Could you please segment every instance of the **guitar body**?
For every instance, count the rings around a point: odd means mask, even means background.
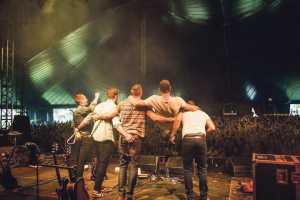
[[[0,178],[0,182],[2,186],[6,189],[13,189],[17,187],[18,185],[16,178],[12,176],[10,169],[6,168],[7,169],[3,168],[2,171],[2,173]]]
[[[58,198],[58,200],[89,200],[89,196],[87,191],[85,187],[83,178],[73,178],[72,174],[75,174],[71,172],[75,169],[72,167],[69,168],[69,174],[71,181],[67,178],[61,178],[59,167],[57,164],[57,161],[55,153],[56,153],[58,148],[57,144],[53,146],[53,152],[52,150],[53,155],[53,159],[54,161],[57,178],[60,186],[56,191]]]
[[[89,200],[89,195],[85,187],[83,178],[78,178],[75,183],[71,183],[69,184],[67,189],[70,200]]]
[[[61,180],[61,184],[60,188],[56,189],[57,197],[58,195],[58,200],[70,200],[68,193],[67,188],[69,181],[68,179],[64,178]]]
[[[6,165],[3,164],[2,159],[1,157],[0,160],[0,164],[2,169],[2,173],[0,175],[0,184],[6,189],[13,189],[17,187],[18,186],[17,179],[12,175],[10,165],[10,157],[8,160]]]

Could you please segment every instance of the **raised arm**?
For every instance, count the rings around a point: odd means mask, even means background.
[[[90,106],[96,106],[100,96],[100,93],[98,92],[96,92],[93,100],[91,101]]]
[[[147,113],[146,113],[149,118],[153,121],[157,123],[166,123],[173,122],[174,120],[174,118],[172,117],[165,117],[156,113],[155,113],[152,111],[147,111]]]

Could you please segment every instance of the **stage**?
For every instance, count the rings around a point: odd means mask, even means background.
[[[186,199],[184,191],[184,186],[181,180],[182,180],[180,176],[174,176],[171,174],[170,178],[165,178],[163,175],[160,179],[154,180],[147,178],[139,178],[136,189],[135,197],[139,200],[160,200],[164,199],[173,200],[182,200]],[[222,200],[229,199],[236,200],[243,199],[252,200],[252,195],[241,195],[239,188],[239,184],[242,179],[240,178],[233,178],[219,170],[209,170],[208,174],[209,196],[210,200]],[[5,200],[11,199],[18,200],[36,199],[36,186],[35,188],[36,180],[36,169],[32,167],[18,167],[12,169],[12,174],[17,178],[20,188],[10,191],[5,191],[0,185],[0,199]],[[54,168],[43,167],[39,167],[39,199],[44,200],[57,199],[55,190],[58,186],[55,170]],[[114,158],[109,166],[108,173],[108,179],[104,181],[104,186],[112,189],[112,191],[105,194],[102,200],[112,200],[117,198],[117,173],[115,169],[118,165],[118,159]],[[91,194],[94,182],[90,178],[90,168],[85,170],[84,177],[85,183],[88,189],[88,192]],[[194,190],[197,198],[199,195],[197,180],[194,180]],[[61,170],[62,177],[67,177],[69,173],[65,170]]]

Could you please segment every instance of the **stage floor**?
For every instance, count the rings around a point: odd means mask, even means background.
[[[171,180],[165,179],[153,181],[149,179],[139,179],[137,184],[135,196],[137,200],[161,200],[165,199],[172,200],[185,200],[184,185],[181,183],[175,183]],[[13,191],[5,191],[0,185],[0,200],[23,200],[36,199],[36,187],[34,186],[36,182],[35,172],[35,168],[22,167],[12,169],[12,174],[16,177],[20,186],[25,187],[21,190]],[[230,187],[231,177],[228,176],[221,172],[213,171],[209,171],[208,176],[209,194],[210,200],[219,200],[230,199],[228,198]],[[56,196],[55,190],[58,186],[54,169],[45,167],[40,167],[39,172],[40,183],[39,190],[39,199],[44,200],[57,199]],[[113,188],[112,192],[106,194],[103,200],[112,200],[117,198],[117,174],[114,169],[117,165],[117,160],[116,162],[111,163],[108,170],[108,180],[104,181],[104,186]],[[85,170],[85,180],[89,193],[92,193],[93,181],[90,180],[90,170]],[[194,181],[194,189],[197,197],[199,194],[197,181]],[[68,174],[66,170],[61,170],[63,176],[67,176]]]

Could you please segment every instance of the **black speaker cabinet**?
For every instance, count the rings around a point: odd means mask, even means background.
[[[263,154],[253,154],[253,159],[252,157],[253,165],[254,194],[254,200],[300,200],[300,156],[283,155]]]
[[[28,116],[16,115],[15,114],[12,126],[12,131],[17,131],[22,133],[22,143],[26,142],[31,141],[31,133],[30,120]]]

